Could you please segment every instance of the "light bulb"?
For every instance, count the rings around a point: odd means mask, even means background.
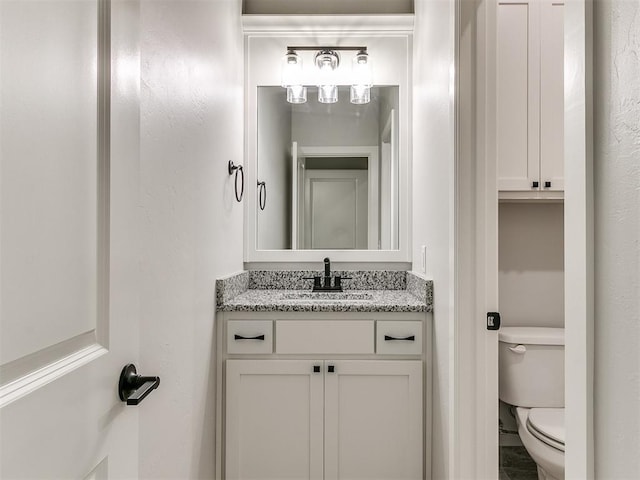
[[[282,60],[281,79],[281,85],[285,88],[295,85],[302,85],[302,59],[293,51],[288,51]]]
[[[372,74],[371,63],[368,54],[364,51],[360,50],[352,61],[352,79],[353,77],[352,85],[357,85],[371,87],[372,85]]]

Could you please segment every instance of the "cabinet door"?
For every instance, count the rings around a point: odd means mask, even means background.
[[[545,190],[560,191],[564,189],[563,175],[564,167],[564,4],[554,0],[545,0],[540,3],[541,13],[541,28],[540,101],[540,177],[541,185]],[[546,182],[550,182],[550,187],[545,187]]]
[[[325,479],[393,480],[423,478],[423,440],[422,363],[418,361],[345,361],[325,362]],[[335,371],[330,371],[332,365]]]
[[[497,15],[496,61],[497,103],[496,130],[498,177],[498,190],[507,191],[531,190],[533,181],[539,181],[539,62],[538,21],[539,9],[535,2],[503,0],[498,2]]]
[[[226,427],[225,478],[248,480],[323,479],[323,386],[322,361],[295,360],[291,361],[269,360],[227,360],[226,365]],[[314,366],[319,367],[318,372],[314,372]]]

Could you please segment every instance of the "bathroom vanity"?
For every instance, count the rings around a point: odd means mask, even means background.
[[[265,274],[274,280],[279,272],[246,272],[218,282],[217,363],[217,439],[218,477],[226,479],[255,478],[337,479],[342,478],[386,478],[423,479],[429,470],[428,445],[430,426],[430,361],[431,326],[428,319],[431,308],[431,283],[407,272],[390,272],[384,283],[393,289],[383,289],[379,283],[358,276],[361,272],[349,272],[353,288],[340,293],[312,293],[310,289],[301,289],[294,278],[308,276],[303,272],[287,272],[283,275],[295,280],[287,288],[271,283],[275,288],[247,288],[262,286],[260,276]],[[367,282],[372,283],[377,289],[358,289]]]

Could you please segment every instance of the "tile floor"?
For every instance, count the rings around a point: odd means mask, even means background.
[[[520,446],[500,446],[500,461],[499,480],[538,480],[537,469],[535,462],[531,458],[524,447]]]

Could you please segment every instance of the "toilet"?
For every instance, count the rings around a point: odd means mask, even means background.
[[[520,438],[524,446],[537,465],[538,480],[564,480],[564,455],[565,439],[564,416],[564,328],[536,327],[502,327],[499,331],[499,396],[502,401],[513,406]]]

